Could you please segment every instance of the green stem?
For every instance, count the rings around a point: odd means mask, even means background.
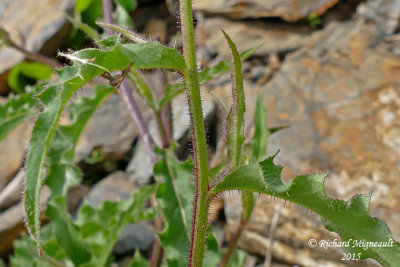
[[[193,150],[195,181],[195,194],[190,248],[189,261],[189,267],[202,266],[206,239],[206,232],[208,209],[209,201],[207,197],[208,191],[208,173],[207,150],[203,117],[202,106],[195,50],[193,21],[192,8],[192,0],[180,0],[180,15],[182,36],[183,48],[183,53],[187,66],[187,70],[183,73],[186,85],[186,89],[190,115],[193,138]]]

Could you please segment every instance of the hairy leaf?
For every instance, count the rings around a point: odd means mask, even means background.
[[[164,215],[166,223],[165,230],[159,236],[162,245],[166,252],[168,265],[172,267],[187,266],[187,255],[189,243],[189,233],[190,229],[189,220],[190,218],[194,191],[192,183],[193,179],[193,166],[191,162],[180,163],[175,160],[172,151],[167,151],[162,153],[162,160],[155,165],[154,172],[156,180],[160,183],[156,195],[157,201]]]
[[[245,102],[244,90],[243,86],[242,65],[240,57],[235,45],[227,34],[223,30],[223,33],[231,49],[233,57],[232,64],[232,71],[231,75],[232,81],[232,93],[233,101],[228,117],[226,121],[226,131],[227,137],[226,143],[228,152],[228,156],[231,161],[234,169],[240,165],[241,159],[241,155],[242,145],[244,141],[244,124]]]
[[[147,69],[150,68],[162,68],[178,70],[183,70],[185,67],[185,63],[179,52],[173,49],[167,48],[158,43],[153,42],[144,44],[118,44],[106,51],[95,49],[88,49],[69,54],[62,54],[73,62],[74,65],[59,70],[60,80],[58,84],[52,85],[42,92],[38,97],[44,106],[44,110],[39,114],[35,123],[33,130],[29,148],[26,166],[26,183],[24,204],[26,213],[26,223],[32,237],[38,244],[40,251],[39,228],[39,194],[43,179],[43,174],[46,157],[60,117],[66,105],[70,99],[81,86],[95,77],[106,72],[108,73],[126,68],[131,62],[135,62],[134,67]]]
[[[104,28],[112,30],[120,33],[129,39],[136,43],[141,44],[148,43],[149,41],[136,32],[132,30],[125,26],[123,26],[112,24],[107,23],[99,21],[97,21],[96,24],[101,27]]]
[[[274,157],[270,157],[265,160],[258,163],[254,163],[240,168],[230,174],[211,191],[214,194],[228,190],[245,190],[269,195],[283,199],[300,205],[311,210],[320,215],[327,229],[338,233],[343,241],[388,242],[392,241],[393,246],[385,247],[370,247],[365,249],[358,247],[344,247],[345,250],[352,253],[361,253],[361,259],[372,258],[376,260],[385,266],[397,266],[400,261],[400,244],[394,240],[386,224],[383,220],[370,216],[369,209],[370,195],[357,195],[346,201],[334,199],[326,195],[324,188],[324,182],[327,174],[320,174],[299,176],[287,183],[283,183],[280,177],[282,167],[276,166],[273,162]]]
[[[61,195],[65,195],[70,186],[78,184],[81,179],[81,174],[79,170],[74,164],[74,156],[76,144],[83,130],[91,117],[97,109],[114,90],[114,88],[110,86],[96,86],[94,94],[91,98],[83,97],[74,102],[69,105],[69,111],[71,115],[71,124],[64,126],[59,126],[57,130],[49,151],[49,172],[46,178],[46,184],[51,188],[51,198]]]

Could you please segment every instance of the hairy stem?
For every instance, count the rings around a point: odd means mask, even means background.
[[[206,230],[209,201],[207,197],[208,191],[208,172],[207,151],[201,99],[194,40],[194,33],[192,9],[192,0],[180,0],[180,13],[183,48],[183,55],[186,61],[187,69],[184,74],[188,102],[191,122],[193,145],[194,168],[195,176],[195,191],[194,204],[189,260],[189,266],[193,267],[202,265],[206,240]]]

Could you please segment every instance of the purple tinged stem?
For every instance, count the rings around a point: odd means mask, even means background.
[[[132,118],[137,126],[139,130],[139,134],[141,138],[144,142],[147,150],[151,157],[153,162],[158,161],[153,151],[153,147],[154,143],[147,126],[135,100],[133,97],[131,88],[126,81],[123,81],[121,85],[117,90],[120,95],[128,108],[130,114]]]

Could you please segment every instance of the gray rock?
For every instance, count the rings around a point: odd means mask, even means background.
[[[391,34],[398,28],[400,19],[400,2],[397,0],[370,0],[365,3],[360,4],[357,9],[357,14],[362,17],[375,22],[378,26],[380,30],[387,34]]]
[[[205,40],[206,47],[213,53],[217,53],[226,57],[230,57],[230,51],[226,41],[221,31],[222,28],[233,40],[240,51],[242,51],[262,45],[253,55],[264,56],[270,54],[291,51],[300,47],[307,39],[312,30],[309,26],[299,25],[292,25],[288,23],[280,22],[272,22],[254,21],[246,22],[230,20],[216,17],[214,18],[206,18],[202,26],[207,37]]]
[[[39,1],[33,0],[5,0],[0,2],[0,24],[9,32],[12,39],[17,43],[21,45],[29,51],[36,52],[53,36],[57,33],[66,22],[66,18],[64,14],[73,7],[74,0],[43,0]],[[25,58],[20,52],[10,48],[4,47],[0,49],[0,74]]]
[[[104,156],[110,160],[115,160],[120,158],[126,154],[131,148],[132,143],[139,133],[123,101],[118,95],[114,94],[109,97],[101,106],[91,118],[80,138],[77,145],[75,160],[77,161],[90,154],[95,148],[100,149]],[[146,119],[149,113],[148,112],[143,114]]]
[[[139,140],[136,146],[134,155],[130,161],[126,170],[127,175],[128,175],[130,180],[134,182],[138,186],[148,185],[153,174],[154,163],[152,161],[151,157],[148,152],[142,140]]]
[[[131,252],[135,250],[147,250],[151,248],[155,235],[153,227],[145,223],[142,222],[137,224],[129,224],[125,227],[120,236],[114,248],[114,252],[118,255],[123,255]]]
[[[113,201],[126,200],[130,199],[136,187],[128,178],[126,174],[120,170],[109,175],[94,186],[90,191],[87,196],[88,201],[91,206],[95,207],[101,204],[105,201]]]
[[[210,14],[222,14],[234,18],[249,18],[272,17],[280,17],[288,21],[295,21],[306,17],[313,13],[317,15],[321,15],[329,8],[336,4],[339,0],[268,0],[270,1],[258,0],[204,0],[200,1],[195,1],[193,5],[194,9]]]
[[[372,193],[371,215],[385,219],[395,238],[400,237],[399,208],[400,192],[397,183],[400,172],[398,166],[400,162],[399,128],[400,122],[400,56],[392,47],[398,42],[393,36],[385,37],[380,29],[362,18],[342,23],[332,23],[323,30],[312,34],[307,42],[295,52],[288,54],[281,66],[268,82],[260,85],[245,80],[246,100],[246,120],[252,120],[258,91],[263,92],[263,102],[267,112],[269,127],[287,125],[291,127],[272,135],[269,140],[268,147],[269,154],[273,154],[280,150],[275,163],[285,166],[283,173],[285,181],[298,174],[330,172],[325,184],[328,195],[343,199],[347,199],[357,193]],[[340,261],[340,250],[330,250],[329,256],[325,250],[309,249],[306,242],[311,238],[319,240],[336,238],[324,229],[318,216],[287,203],[282,211],[276,234],[276,240],[273,250],[273,256],[283,262],[295,263],[302,266],[358,266],[357,263]],[[270,201],[261,199],[254,212],[251,220],[239,243],[240,247],[254,254],[264,255],[269,245],[268,233],[274,211]],[[225,212],[231,233],[236,230],[239,206],[230,195],[225,202]],[[229,91],[230,83],[224,87],[215,89],[220,96]]]

